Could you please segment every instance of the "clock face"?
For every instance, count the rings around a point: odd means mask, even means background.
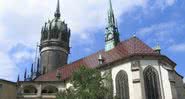
[[[111,33],[110,32],[107,36],[107,39],[110,40],[113,38],[113,34]]]

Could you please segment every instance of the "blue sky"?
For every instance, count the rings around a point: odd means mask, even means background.
[[[155,47],[158,42],[162,49],[162,54],[166,55],[178,64],[176,69],[181,75],[185,76],[185,68],[184,64],[185,54],[185,32],[184,34],[185,26],[185,0],[112,0],[115,14],[119,24],[120,37],[122,41],[133,36],[134,34],[151,47]],[[37,43],[40,41],[40,34],[41,28],[48,19],[52,19],[55,10],[56,2],[53,0],[11,0],[11,2],[6,0],[0,0],[0,67],[1,65],[0,74],[0,78],[7,79],[15,82],[19,73],[22,79],[25,68],[30,68],[31,64],[35,59],[35,51]],[[106,23],[108,4],[108,0],[61,0],[61,8],[62,18],[68,24],[72,31],[71,44],[71,53],[69,56],[69,62],[76,60],[91,54],[99,50],[104,48],[104,35]]]

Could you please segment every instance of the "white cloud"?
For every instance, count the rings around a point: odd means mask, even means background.
[[[166,4],[170,6],[174,4],[176,1],[177,0],[166,0]]]
[[[156,44],[158,42],[160,42],[166,45],[174,43],[174,41],[172,35],[174,35],[174,31],[178,28],[181,28],[176,26],[180,24],[178,24],[174,22],[168,22],[164,23],[154,24],[152,25],[147,27],[141,28],[142,29],[138,30],[137,35],[141,36],[143,38],[147,38],[148,41],[146,41],[150,43],[152,42]],[[174,30],[174,27],[178,27],[176,28]],[[167,38],[169,39],[166,39]]]
[[[38,40],[40,36],[40,29],[44,22],[48,20],[48,19],[52,19],[54,11],[55,11],[56,0],[11,0],[11,2],[6,0],[1,0],[1,8],[0,13],[4,16],[3,20],[8,20],[8,25],[15,25],[15,27],[6,26],[8,30],[13,30],[17,31],[18,29],[18,34],[17,32],[13,33],[8,33],[6,34],[9,39],[14,39],[26,44],[31,43],[38,41]],[[108,0],[80,0],[76,1],[72,0],[61,0],[61,10],[62,16],[66,18],[65,19],[72,31],[72,35],[81,39],[84,39],[84,37],[90,37],[89,33],[90,34],[93,34],[97,29],[101,29],[105,28],[106,21]],[[140,6],[141,7],[143,7],[147,5],[148,0],[113,0],[113,4],[115,11],[116,17],[118,18],[118,22],[120,22],[120,16],[124,13],[132,10],[132,8]],[[166,2],[173,1],[175,0],[164,0],[161,3]],[[160,3],[160,0],[156,0],[156,2]],[[5,22],[1,20],[0,21],[4,24],[5,24]],[[21,37],[21,40],[17,40],[20,39]],[[11,18],[8,17],[13,17]]]
[[[161,31],[165,31],[169,29],[170,28],[174,27],[176,24],[175,22],[167,22],[165,23],[153,24],[153,25],[140,29],[138,32],[139,35],[144,36],[153,32],[163,35],[165,35],[163,34],[167,32],[162,32],[162,34],[157,32]]]
[[[0,53],[5,53],[1,57],[2,61],[6,61],[7,67],[15,67],[14,62],[8,58],[8,51],[12,49],[14,45],[20,43],[24,45],[28,46],[33,49],[35,46],[36,42],[38,42],[40,38],[40,33],[41,27],[48,19],[52,19],[56,4],[56,0],[10,0],[12,1],[4,0],[0,0]],[[108,0],[61,0],[61,13],[65,20],[68,24],[72,31],[72,43],[74,47],[74,44],[93,44],[95,40],[94,36],[96,31],[100,29],[104,29],[106,24],[107,9],[107,5]],[[136,7],[142,7],[148,9],[148,0],[112,0],[115,13],[116,17],[118,18],[118,22],[121,22],[120,16]],[[29,58],[29,55],[32,56],[27,52],[18,53],[14,55],[19,62],[23,58]],[[175,0],[164,0],[161,3],[160,0],[155,0],[160,4],[165,2],[165,6],[169,6],[173,4]],[[7,68],[3,68],[2,71],[7,70],[7,72],[13,72],[6,69]],[[3,66],[5,63],[0,62],[0,66]],[[0,75],[0,77],[5,77],[3,76]],[[91,40],[88,39],[91,38]]]
[[[0,72],[0,79],[3,79],[15,81],[18,73],[17,74],[18,69],[13,62],[7,55],[8,54],[0,52],[0,61],[1,59],[0,64],[1,67]]]
[[[183,82],[185,83],[185,78],[183,78]]]
[[[21,63],[21,61],[26,60],[33,59],[34,56],[33,53],[31,53],[27,51],[23,51],[21,52],[17,52],[12,55],[15,62],[17,63]]]
[[[171,51],[178,52],[185,52],[185,43],[180,43],[182,44],[176,44],[169,47],[170,52]]]
[[[170,6],[174,4],[176,0],[146,0],[146,1],[148,5],[146,7],[151,10],[154,9],[158,8],[156,9],[162,9],[163,10],[165,8]]]

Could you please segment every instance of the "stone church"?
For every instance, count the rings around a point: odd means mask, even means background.
[[[59,0],[58,1],[56,11],[54,14],[54,18],[50,20],[44,24],[41,30],[41,37],[39,49],[40,51],[40,58],[38,59],[36,71],[32,65],[31,72],[29,76],[25,70],[24,81],[19,81],[19,76],[16,83],[4,80],[0,80],[0,99],[56,99],[56,93],[65,89],[73,85],[69,84],[69,80],[73,72],[83,65],[89,68],[99,69],[102,73],[107,71],[111,71],[113,88],[113,95],[118,97],[120,99],[185,99],[185,88],[183,82],[183,76],[179,75],[176,71],[176,63],[165,55],[160,53],[160,46],[153,48],[150,47],[140,40],[138,37],[134,36],[126,40],[121,41],[119,37],[119,33],[117,23],[114,14],[112,6],[111,0],[109,0],[108,19],[108,24],[105,29],[105,48],[93,54],[68,64],[68,56],[70,52],[70,39],[71,31],[67,24],[63,21],[61,19]]]

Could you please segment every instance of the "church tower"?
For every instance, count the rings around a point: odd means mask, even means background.
[[[108,17],[108,24],[106,28],[105,39],[105,51],[108,51],[114,48],[120,41],[119,37],[119,33],[117,23],[115,20],[114,14],[112,6],[112,4],[111,0],[109,0],[109,4]]]
[[[42,28],[41,32],[40,49],[40,66],[41,74],[44,74],[51,71],[55,70],[59,67],[64,65],[67,64],[68,59],[68,55],[70,51],[69,43],[70,41],[70,30],[67,25],[62,19],[61,21],[60,4],[59,0],[58,0],[57,5],[56,11],[54,15],[54,19],[47,22],[45,24]]]

